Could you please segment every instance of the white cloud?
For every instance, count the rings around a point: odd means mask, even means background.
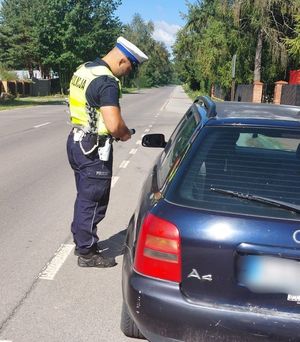
[[[178,25],[174,24],[170,24],[164,21],[158,21],[154,22],[154,27],[153,38],[158,41],[165,43],[168,48],[172,48],[171,47],[175,42],[176,34],[181,27]]]

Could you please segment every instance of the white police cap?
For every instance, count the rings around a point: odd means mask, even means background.
[[[116,46],[133,64],[140,64],[148,60],[148,57],[136,46],[124,38],[122,37],[117,38],[117,42]]]

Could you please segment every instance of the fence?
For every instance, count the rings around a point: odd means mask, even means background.
[[[34,78],[32,78],[32,90],[31,95],[34,96],[45,96],[50,95],[51,89],[51,84],[50,80],[42,80]]]
[[[300,84],[296,85],[286,84],[287,82],[280,81],[273,84],[267,84],[263,85],[262,97],[260,94],[258,100],[254,101],[254,91],[255,85],[252,84],[248,85],[238,85],[236,89],[235,96],[235,101],[245,102],[263,102],[281,104],[300,106]]]
[[[253,96],[253,84],[246,84],[242,85],[238,85],[235,92],[235,101],[242,102],[252,102]]]
[[[281,99],[281,104],[285,104],[292,105],[300,106],[300,85],[294,85],[288,84],[282,86]]]
[[[219,99],[226,100],[227,98],[227,94],[226,90],[225,90],[221,87],[217,85],[215,85],[213,89],[213,96]]]
[[[59,79],[51,79],[43,80],[34,78],[30,81],[0,81],[0,95],[3,93],[8,93],[14,96],[46,96],[51,94],[55,94],[60,92],[60,88]]]

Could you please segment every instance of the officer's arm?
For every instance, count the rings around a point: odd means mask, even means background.
[[[120,139],[121,141],[125,141],[131,138],[131,136],[130,132],[123,119],[121,115],[120,108],[115,106],[103,106],[100,108],[102,115],[103,119],[106,127],[113,137]]]

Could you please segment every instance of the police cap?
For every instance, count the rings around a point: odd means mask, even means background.
[[[118,37],[116,47],[126,56],[133,65],[137,65],[143,63],[143,62],[148,60],[148,57],[136,46],[132,43],[127,40],[123,37]]]

